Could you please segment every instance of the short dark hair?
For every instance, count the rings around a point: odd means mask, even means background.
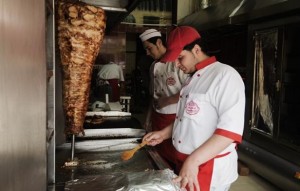
[[[208,46],[207,41],[206,42],[203,38],[199,38],[189,44],[183,47],[183,50],[186,50],[191,51],[194,47],[196,44],[200,46],[202,51],[203,52],[207,55],[210,56],[209,50]]]
[[[166,43],[164,38],[162,37],[153,37],[149,39],[146,41],[150,41],[149,42],[156,45],[157,40],[160,39],[161,40],[163,45],[166,47]]]

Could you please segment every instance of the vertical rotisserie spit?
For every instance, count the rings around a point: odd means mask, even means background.
[[[96,7],[80,2],[75,2],[59,1],[58,4],[57,26],[58,32],[58,43],[60,51],[63,74],[63,105],[65,114],[66,124],[65,132],[68,134],[78,135],[80,133],[84,133],[83,125],[88,105],[89,99],[91,76],[94,62],[98,54],[104,37],[106,25],[106,18],[104,10],[102,8]]]

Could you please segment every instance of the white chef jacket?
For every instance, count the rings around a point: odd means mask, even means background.
[[[110,63],[103,65],[97,75],[98,75],[98,78],[107,80],[110,79],[117,79],[121,81],[124,81],[124,77],[122,68],[118,65],[114,63]]]
[[[173,144],[178,151],[185,154],[190,154],[207,140],[214,134],[218,134],[236,140],[231,145],[218,155],[230,152],[229,155],[215,159],[213,175],[211,185],[214,186],[229,184],[236,180],[238,176],[237,171],[237,164],[236,143],[241,142],[244,125],[245,95],[244,89],[244,84],[241,77],[237,71],[231,67],[216,61],[216,57],[211,57],[199,63],[196,67],[198,70],[187,82],[181,91],[177,110],[176,119],[174,123],[172,138]],[[226,176],[222,176],[223,172],[226,172]]]
[[[188,74],[184,74],[180,69],[176,67],[175,63],[171,62],[164,63],[160,62],[153,62],[150,68],[150,92],[154,99],[156,99],[162,96],[169,96],[173,95],[177,93],[181,90],[182,86],[185,82],[189,75]],[[160,109],[155,109],[157,108],[153,107],[158,113],[165,114],[172,114],[176,113],[176,108],[177,104],[172,104],[167,106]]]

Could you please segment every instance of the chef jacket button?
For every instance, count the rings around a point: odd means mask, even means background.
[[[200,74],[197,74],[198,77],[200,77]]]
[[[186,95],[186,98],[190,97],[188,96],[190,95]]]
[[[182,121],[182,119],[178,120],[181,121]]]
[[[182,98],[182,95],[178,96],[181,98]]]
[[[181,143],[180,139],[178,142],[179,143]]]
[[[178,116],[176,116],[176,119],[178,119]]]

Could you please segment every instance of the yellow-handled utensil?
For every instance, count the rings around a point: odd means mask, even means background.
[[[127,160],[128,160],[133,157],[133,156],[137,150],[138,150],[147,144],[147,142],[145,141],[143,142],[134,148],[130,150],[126,151],[123,152],[121,156],[122,160],[126,161]]]

